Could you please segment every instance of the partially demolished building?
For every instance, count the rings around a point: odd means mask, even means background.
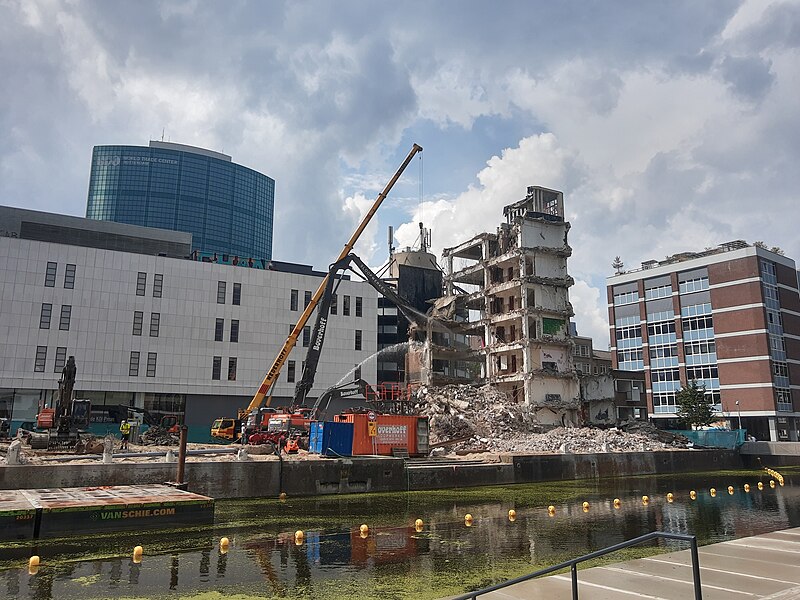
[[[577,424],[579,404],[579,385],[572,358],[569,319],[574,314],[568,299],[568,289],[574,282],[567,272],[567,258],[572,254],[566,238],[570,225],[564,219],[563,192],[531,185],[525,198],[504,208],[505,222],[493,233],[483,233],[443,252],[445,296],[435,303],[433,314],[447,322],[447,328],[429,333],[424,356],[419,360],[429,368],[422,370],[421,382],[434,385],[482,380],[505,392],[514,401],[530,406],[541,424]]]

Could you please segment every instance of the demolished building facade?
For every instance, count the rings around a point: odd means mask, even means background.
[[[419,382],[431,385],[479,381],[493,385],[513,402],[527,405],[541,424],[577,424],[580,405],[580,389],[573,362],[569,322],[573,314],[567,290],[575,282],[567,273],[567,259],[572,253],[566,237],[571,226],[564,219],[563,192],[530,185],[524,199],[504,207],[505,222],[493,233],[482,233],[443,252],[445,296],[436,302],[433,312],[448,325],[430,333],[421,356],[413,357],[420,365],[409,365],[409,372],[419,372]]]

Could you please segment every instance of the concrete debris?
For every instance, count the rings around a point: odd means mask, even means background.
[[[170,433],[168,430],[158,426],[152,426],[143,433],[141,434],[139,442],[144,446],[177,446],[179,443],[179,435],[176,433]]]
[[[688,439],[658,429],[647,423],[637,423],[627,426],[625,431],[617,428],[601,429],[583,427],[547,429],[538,423],[533,412],[523,404],[514,404],[506,394],[491,386],[450,385],[439,387],[421,387],[416,392],[416,411],[429,417],[431,444],[444,446],[449,452],[478,451],[534,453],[582,453],[652,451],[687,447]]]

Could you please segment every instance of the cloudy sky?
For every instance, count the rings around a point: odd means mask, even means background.
[[[682,250],[698,250],[734,239],[762,240],[800,258],[796,204],[800,181],[800,2],[722,1],[403,2],[96,1],[0,0],[0,204],[84,215],[92,145],[99,144],[142,144],[161,138],[218,150],[276,179],[275,259],[326,266],[338,251],[361,215],[415,141],[425,148],[422,164],[412,163],[358,249],[375,266],[386,260],[386,226],[395,225],[397,246],[413,244],[420,218],[433,230],[434,251],[498,226],[504,205],[522,198],[528,184],[564,190],[574,252],[569,264],[576,283],[571,292],[579,333],[593,336],[600,347],[608,346],[604,288],[615,254],[629,267]]]

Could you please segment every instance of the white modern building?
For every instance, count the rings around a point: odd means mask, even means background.
[[[74,356],[77,364],[76,397],[92,399],[94,429],[112,428],[106,407],[120,404],[143,408],[155,414],[184,414],[194,440],[204,439],[213,417],[236,414],[237,409],[247,405],[288,334],[324,275],[306,266],[276,262],[250,262],[231,256],[190,254],[191,234],[0,207],[0,416],[19,422],[34,419],[40,405],[54,394],[66,357]],[[346,280],[338,286],[338,311],[330,320],[312,398],[342,379],[377,351],[377,292],[366,283]],[[292,352],[272,393],[276,403],[286,403],[293,395],[296,380],[300,377],[314,316]],[[376,361],[366,360],[359,374],[368,381],[376,381]]]

